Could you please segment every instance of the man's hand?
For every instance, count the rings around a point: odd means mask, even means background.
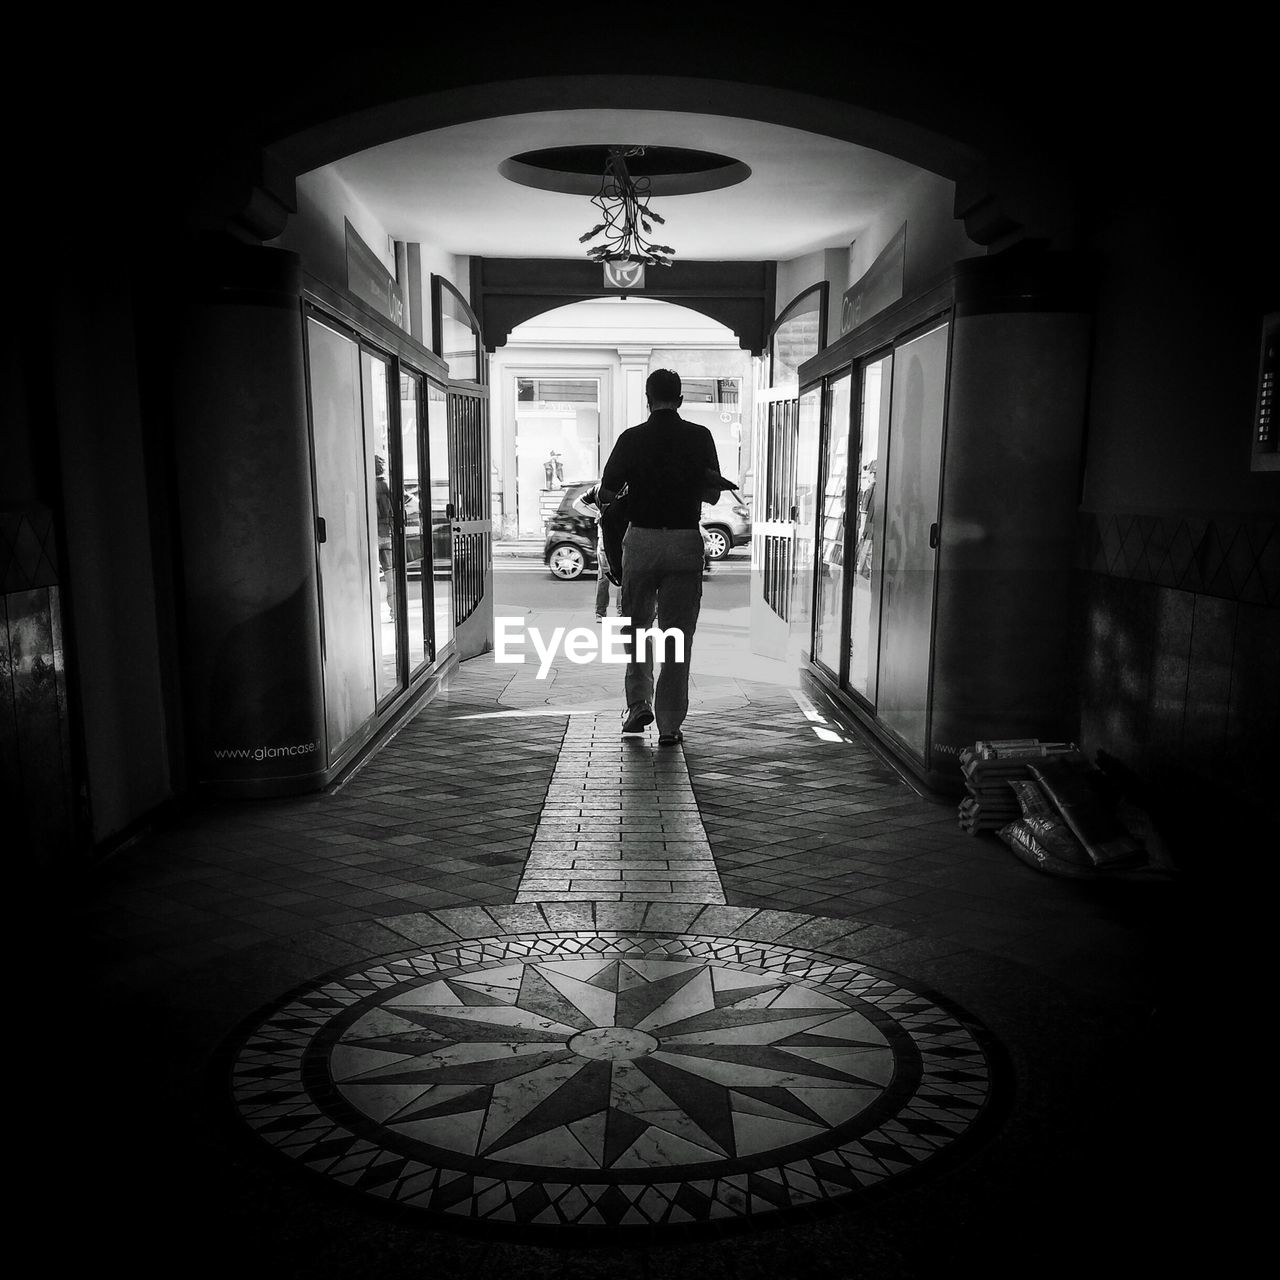
[[[719,501],[722,491],[734,489],[732,483],[725,479],[718,471],[711,468],[706,468],[704,474],[706,484],[701,493],[701,501],[713,505]]]

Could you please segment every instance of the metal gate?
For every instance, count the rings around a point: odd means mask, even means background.
[[[814,512],[812,506],[816,482],[817,405],[791,387],[759,392],[757,428],[754,437],[755,508],[752,530],[751,645],[753,652],[774,659],[802,660],[808,647],[811,604]]]
[[[470,384],[464,387],[450,386],[448,397],[450,472],[452,519],[455,636],[459,659],[473,657],[493,649],[492,561],[492,529],[490,489],[489,401],[487,389]]]

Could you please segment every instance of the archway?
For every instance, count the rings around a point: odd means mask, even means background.
[[[751,455],[742,438],[749,443],[754,363],[730,329],[685,306],[646,297],[582,300],[565,306],[551,307],[512,330],[492,358],[490,378],[495,529],[508,538],[540,538],[550,506],[566,484],[595,479],[620,431],[645,419],[644,381],[653,367],[677,368],[685,382],[684,416],[707,426],[715,440],[722,473],[741,483]],[[563,476],[543,472],[553,450],[562,466]]]

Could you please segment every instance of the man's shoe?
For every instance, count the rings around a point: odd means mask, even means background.
[[[627,734],[640,732],[654,720],[654,713],[649,705],[642,703],[630,708],[623,716],[622,733]]]
[[[670,746],[682,744],[684,739],[681,731],[678,730],[670,733],[660,734],[658,740],[658,746]]]

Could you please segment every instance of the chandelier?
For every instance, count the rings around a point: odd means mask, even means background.
[[[609,147],[600,188],[591,201],[601,212],[603,220],[579,238],[583,244],[603,234],[604,240],[587,251],[588,258],[601,263],[623,261],[669,267],[675,251],[669,246],[654,243],[646,237],[653,235],[653,223],[663,224],[665,220],[649,207],[651,184],[649,177],[632,177],[627,160],[645,154],[644,146],[627,147]]]

